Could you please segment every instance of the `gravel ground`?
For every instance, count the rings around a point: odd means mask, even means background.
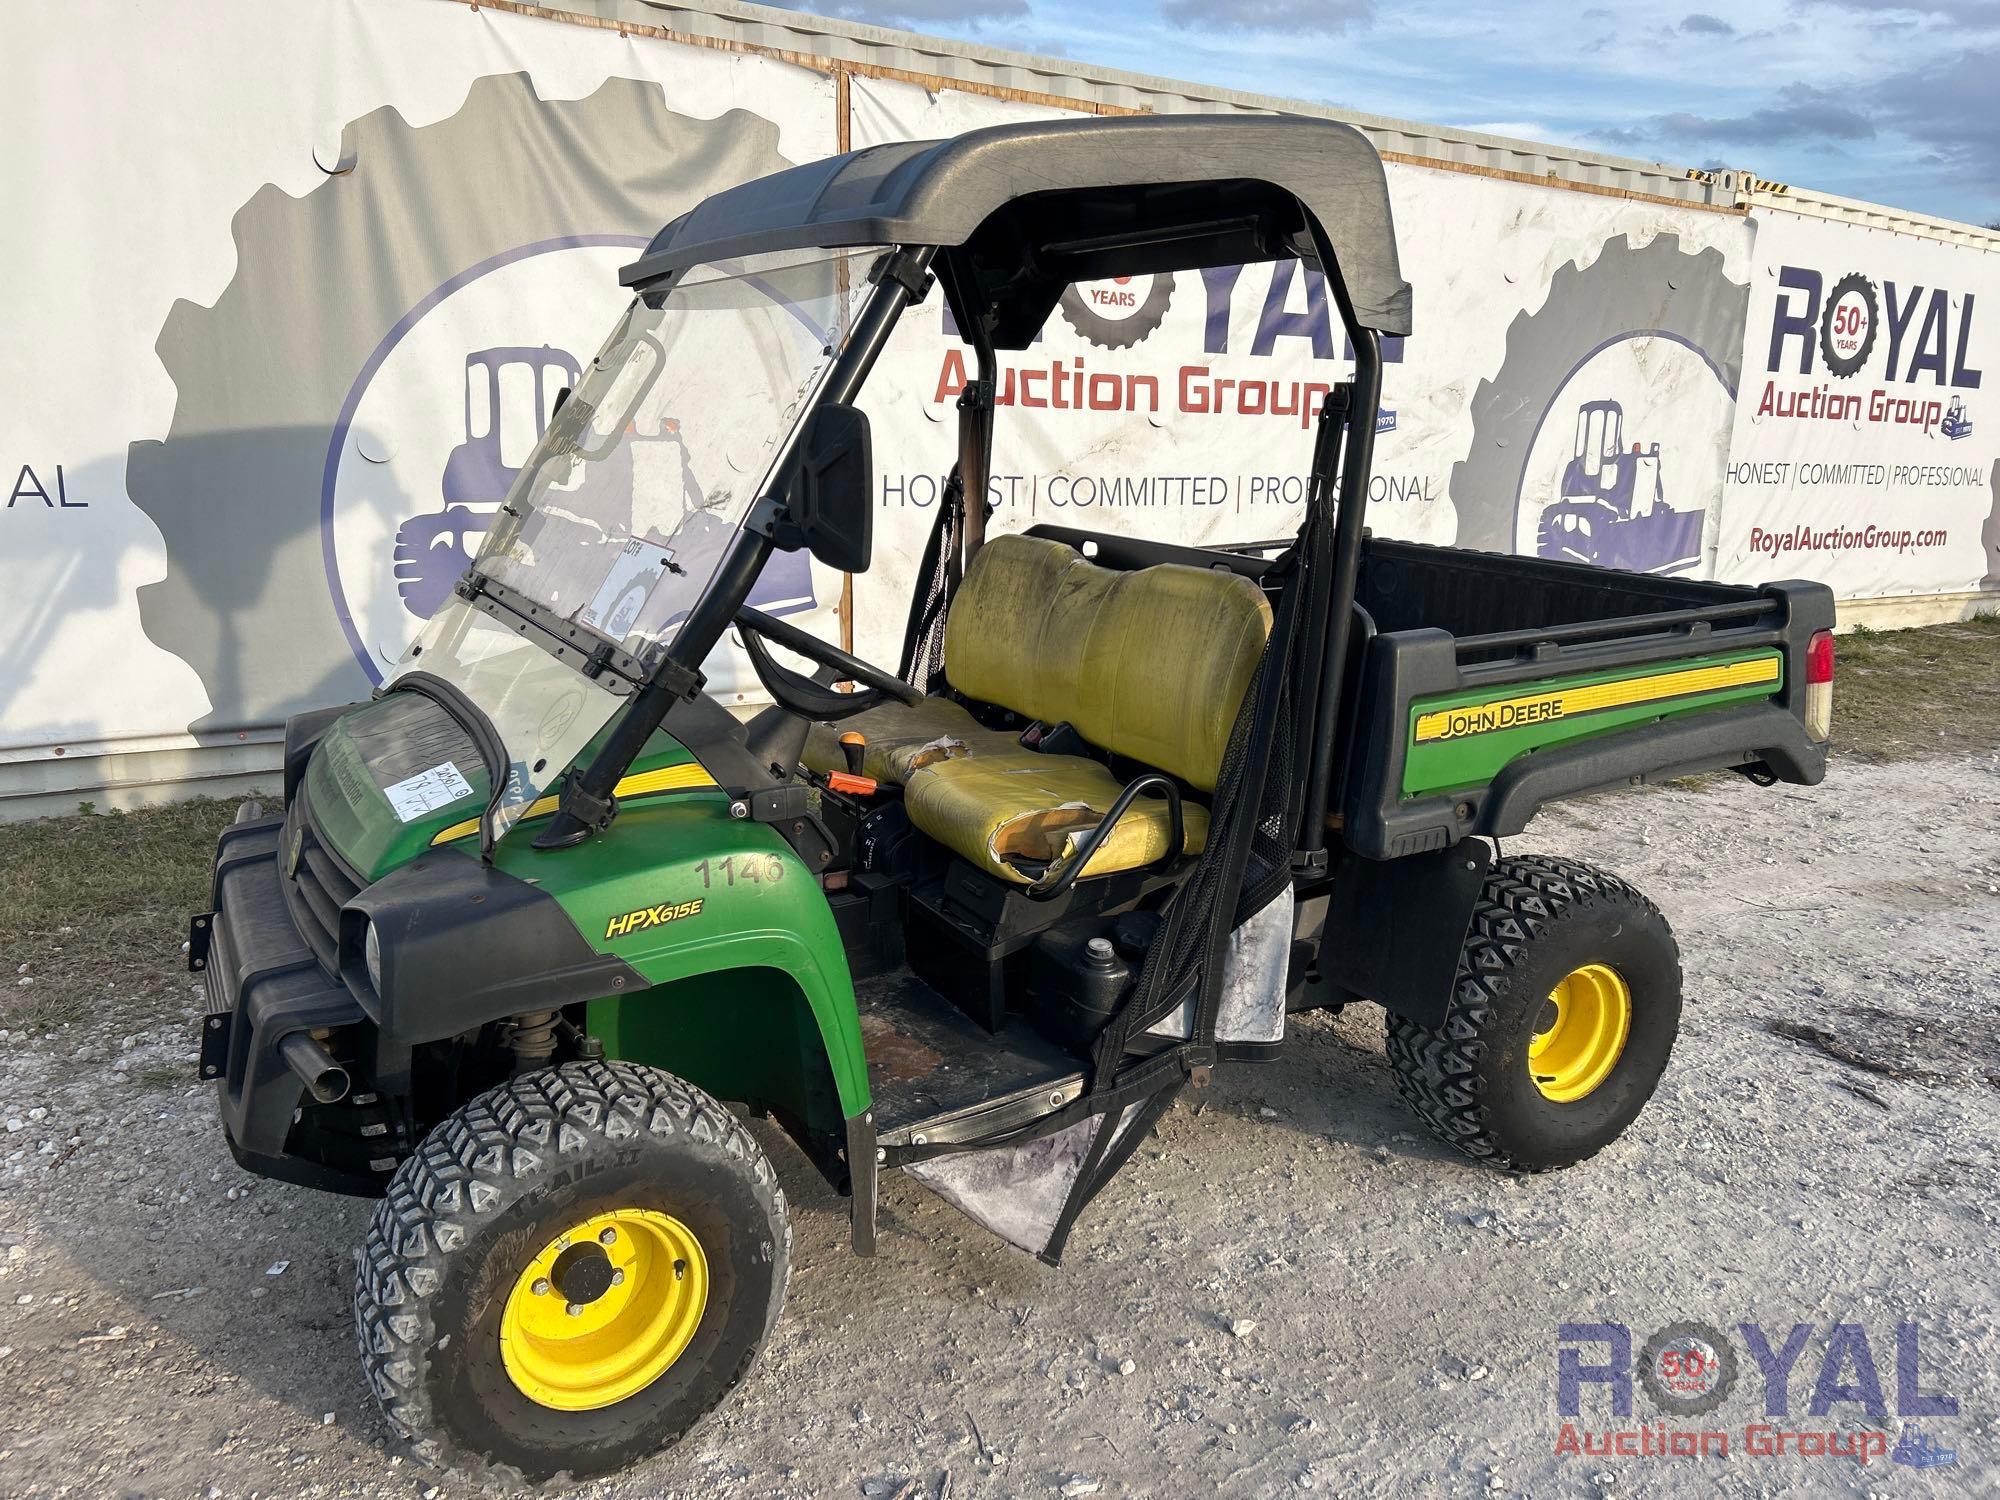
[[[1663,1090],[1626,1139],[1580,1169],[1516,1181],[1464,1163],[1421,1135],[1394,1095],[1373,1008],[1299,1019],[1282,1062],[1224,1070],[1202,1104],[1183,1102],[1079,1227],[1065,1268],[1053,1271],[1001,1245],[907,1179],[888,1181],[880,1258],[848,1255],[844,1208],[781,1137],[763,1132],[792,1196],[798,1238],[791,1297],[768,1354],[743,1391],[679,1450],[584,1495],[828,1496],[1410,1494],[1952,1494],[1996,1492],[1995,1153],[2000,1081],[1992,992],[2000,944],[2000,757],[1838,766],[1826,788],[1759,790],[1732,779],[1598,799],[1555,812],[1511,847],[1584,856],[1623,874],[1656,899],[1679,930],[1687,969],[1687,1021]],[[132,1027],[112,1018],[0,1035],[0,1492],[12,1496],[464,1495],[465,1485],[403,1458],[360,1385],[349,1322],[350,1262],[368,1207],[247,1178],[228,1158],[206,1089],[184,1083],[189,1023]],[[1959,1456],[1950,1469],[1743,1453],[1705,1461],[1558,1455],[1557,1328],[1567,1321],[1622,1321],[1639,1340],[1689,1317],[1729,1329],[1744,1367],[1734,1394],[1704,1425],[1741,1436],[1762,1415],[1762,1381],[1735,1324],[1813,1327],[1789,1384],[1793,1430],[1896,1429],[1895,1326],[1919,1325],[1922,1388],[1957,1397],[1959,1413],[1922,1424]],[[1873,1423],[1856,1401],[1806,1411],[1834,1324],[1863,1329],[1892,1409]],[[1656,1417],[1644,1393],[1621,1424],[1591,1391],[1582,1427],[1634,1426]]]

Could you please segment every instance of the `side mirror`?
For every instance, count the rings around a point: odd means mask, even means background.
[[[802,546],[825,565],[850,573],[866,572],[872,556],[872,448],[869,421],[861,410],[845,404],[825,403],[816,408],[803,431],[787,489],[788,528],[796,539],[782,538],[779,545]]]

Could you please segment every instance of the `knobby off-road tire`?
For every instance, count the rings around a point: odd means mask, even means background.
[[[761,1148],[733,1116],[705,1092],[658,1070],[617,1062],[584,1062],[525,1074],[471,1101],[434,1130],[392,1178],[359,1258],[355,1298],[356,1328],[364,1372],[391,1425],[427,1460],[493,1480],[542,1481],[565,1473],[579,1477],[625,1467],[678,1440],[745,1378],[776,1320],[786,1286],[791,1238],[783,1193]],[[528,1267],[555,1236],[595,1215],[644,1210],[669,1214],[697,1238],[707,1277],[706,1300],[690,1342],[657,1379],[622,1400],[594,1410],[556,1410],[526,1396],[503,1362],[500,1332],[505,1307]]]
[[[1439,1137],[1473,1160],[1504,1169],[1532,1172],[1567,1167],[1594,1155],[1626,1130],[1653,1094],[1671,1053],[1681,1013],[1681,973],[1677,946],[1667,922],[1653,904],[1624,881],[1584,864],[1543,856],[1503,858],[1489,872],[1462,948],[1450,1006],[1435,1032],[1394,1014],[1388,1019],[1387,1052],[1401,1094]],[[1629,990],[1629,1029],[1610,1071],[1583,1097],[1562,1103],[1546,1096],[1529,1065],[1529,1049],[1548,1017],[1552,990],[1585,965],[1610,968]]]

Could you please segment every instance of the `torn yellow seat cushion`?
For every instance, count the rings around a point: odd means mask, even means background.
[[[905,804],[910,820],[924,833],[999,879],[1025,885],[1040,877],[1040,868],[1024,870],[1012,862],[1017,858],[1039,866],[1057,860],[1101,820],[1122,791],[1122,785],[1101,763],[1085,758],[1017,750],[1002,754],[978,754],[936,761],[913,772],[906,783]],[[1166,854],[1172,829],[1167,799],[1141,795],[1120,819],[1079,878],[1094,878],[1145,866]],[[1209,814],[1199,803],[1184,802],[1185,853],[1198,852],[1205,843]]]
[[[1179,777],[1202,791],[1213,791],[1237,713],[1271,630],[1271,608],[1256,584],[1234,573],[1170,563],[1124,572],[1099,567],[1062,542],[1020,535],[1004,535],[988,540],[975,557],[947,617],[944,657],[947,676],[958,693],[1051,724],[1067,720],[1090,743]]]
[[[861,773],[886,784],[904,785],[912,771],[933,761],[977,754],[1016,752],[1020,748],[1017,734],[981,727],[961,703],[942,697],[928,697],[916,706],[893,700],[834,724],[816,723],[811,726],[803,759],[806,767],[823,773],[848,769],[839,736],[853,730],[866,737]]]

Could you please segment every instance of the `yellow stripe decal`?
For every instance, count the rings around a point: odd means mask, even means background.
[[[615,786],[614,796],[633,797],[664,791],[714,788],[717,784],[705,768],[696,762],[688,762],[623,777]]]
[[[1447,740],[1555,721],[1594,711],[1646,703],[1780,680],[1780,658],[1767,657],[1624,679],[1429,712],[1418,716],[1414,739],[1419,743]]]
[[[688,762],[626,776],[615,785],[614,796],[621,798],[632,798],[660,792],[714,788],[717,784],[709,773],[697,762]],[[433,846],[450,842],[479,832],[480,818],[473,818],[445,827],[430,840]],[[559,807],[559,797],[545,796],[532,802],[521,816],[523,821],[552,813]]]

